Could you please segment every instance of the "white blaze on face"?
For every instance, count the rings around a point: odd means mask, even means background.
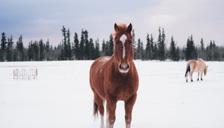
[[[122,42],[123,49],[122,56],[124,60],[125,57],[125,43],[127,39],[127,37],[124,33],[120,38],[121,43]]]

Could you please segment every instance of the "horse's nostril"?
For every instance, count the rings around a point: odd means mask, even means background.
[[[129,64],[120,64],[119,68],[122,69],[127,70],[129,68]]]
[[[127,64],[127,70],[129,68],[129,64]]]
[[[123,68],[121,63],[119,66],[120,70],[121,69]]]

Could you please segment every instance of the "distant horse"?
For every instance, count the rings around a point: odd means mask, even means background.
[[[132,110],[136,100],[139,80],[137,71],[135,65],[133,61],[134,56],[133,41],[132,28],[132,24],[127,25],[121,24],[117,25],[115,22],[114,26],[115,32],[113,36],[113,44],[114,46],[113,55],[109,57],[109,56],[105,57],[101,57],[95,60],[91,66],[90,71],[90,82],[91,88],[94,94],[94,115],[96,116],[99,112],[101,116],[101,128],[105,127],[104,126],[104,101],[106,101],[106,108],[108,116],[107,119],[107,128],[113,128],[115,120],[115,114],[116,104],[118,100],[124,101],[125,105],[125,114],[126,128],[131,128]]]
[[[201,76],[201,80],[203,80],[202,75],[203,77],[203,72],[205,76],[207,73],[208,66],[205,64],[204,60],[199,58],[200,59],[194,60],[189,60],[187,63],[186,72],[185,74],[186,80],[187,83],[188,81],[189,74],[190,76],[191,82],[193,82],[193,77],[192,79],[193,73],[193,72],[197,72],[198,74],[198,79],[197,77],[198,82]]]

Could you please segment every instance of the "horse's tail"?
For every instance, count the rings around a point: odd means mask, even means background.
[[[190,72],[190,64],[187,64],[186,73],[185,72],[185,77],[187,77],[187,73]]]
[[[94,102],[93,107],[93,114],[95,117],[98,116],[98,104],[97,106],[96,102]]]

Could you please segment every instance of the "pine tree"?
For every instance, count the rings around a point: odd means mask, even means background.
[[[37,59],[41,61],[44,60],[45,55],[44,50],[44,46],[45,48],[42,38],[39,42],[39,59]]]
[[[154,41],[153,35],[151,33],[150,39],[150,43],[151,41],[150,45],[151,43],[152,55],[150,55],[150,59],[157,59],[158,57],[157,58],[158,50],[157,45]]]
[[[18,40],[16,44],[17,58],[16,60],[20,61],[24,61],[25,57],[24,52],[23,40],[22,35],[20,35]]]
[[[1,44],[0,55],[0,61],[5,61],[6,59],[6,50],[7,42],[5,33],[3,31],[1,38],[2,36],[1,40]]]
[[[28,53],[27,51],[28,55],[28,60],[31,61],[32,61],[33,57],[32,43],[32,42],[33,41],[29,42],[28,49]]]
[[[50,49],[50,44],[49,40],[47,40],[45,48],[45,57],[47,60],[51,60],[52,56],[53,56],[50,51],[51,47]]]
[[[163,28],[162,33],[160,28],[159,28],[158,44],[158,54],[159,60],[165,60],[165,33]]]
[[[83,32],[84,36],[84,50],[83,48],[84,52],[84,58],[82,59],[90,59],[90,53],[91,55],[90,51],[89,42],[88,35],[88,31],[86,30]]]
[[[185,52],[185,59],[188,60],[193,59],[192,54],[191,56],[192,52],[192,45],[190,40],[188,37],[187,42],[187,46]]]
[[[136,57],[134,58],[139,59],[144,59],[144,54],[143,43],[139,38],[138,40],[137,46],[137,50]]]
[[[190,38],[187,39],[187,45],[185,53],[185,58],[186,60],[193,59],[197,59],[197,53],[195,45],[194,44],[193,37],[191,34]]]
[[[95,50],[93,40],[94,39],[90,38],[88,48],[89,46],[89,55],[88,59],[93,59],[94,58],[94,54]]]
[[[179,61],[180,59],[180,51],[179,47],[176,47],[176,55],[175,53],[176,57],[175,55],[175,61]]]
[[[216,60],[220,61],[221,60],[220,56],[221,58],[221,54],[220,54],[218,46],[217,47],[214,40],[213,39],[214,51],[214,58],[213,56],[214,60]]]
[[[110,35],[109,39],[110,40],[106,42],[106,51],[105,52],[106,56],[111,56],[113,53],[113,39],[112,35]]]
[[[85,55],[85,45],[84,47],[85,40],[85,36],[84,38],[85,34],[84,30],[82,30],[81,34],[80,47],[80,59],[83,60]]]
[[[103,40],[102,45],[102,56],[105,56],[106,54],[106,45],[105,40]]]
[[[70,31],[68,28],[66,35],[67,40],[66,43],[67,41],[65,49],[66,53],[66,59],[71,60],[72,58],[72,52],[70,38]]]
[[[60,59],[62,60],[66,60],[66,51],[67,45],[67,41],[66,28],[63,26],[61,30],[62,32],[63,39],[62,42],[62,46],[63,48],[62,47],[61,52]]]
[[[198,51],[198,56],[201,58],[205,59],[205,50],[203,38],[201,38],[200,43],[200,47]]]
[[[75,58],[79,60],[80,58],[80,46],[78,38],[78,35],[75,31],[74,38],[74,46],[73,51],[75,55]]]
[[[167,57],[174,61],[178,61],[180,58],[180,48],[176,46],[175,40],[174,39],[172,35],[169,49],[167,53],[168,53]]]
[[[65,45],[66,40],[66,36],[65,32],[66,32],[65,28],[63,25],[62,30],[61,28],[63,38],[61,44],[62,46],[60,56],[60,60],[65,60],[65,47],[66,43]]]
[[[151,43],[150,38],[148,33],[146,39],[146,44],[145,57],[146,60],[151,59],[152,51],[151,47]]]
[[[208,47],[206,49],[207,56],[207,60],[213,60],[211,61],[217,60],[221,60],[221,55],[218,48],[215,43],[215,41],[210,41],[210,43]]]
[[[100,47],[99,42],[100,41],[96,40],[95,45],[94,55],[92,59],[95,59],[99,57],[100,55]]]
[[[201,46],[202,47],[200,47],[202,51],[206,48],[204,48],[204,42],[202,37],[200,42]]]
[[[170,50],[170,55],[169,55],[171,60],[176,60],[176,45],[174,40],[172,36],[171,39],[170,49],[169,52]]]
[[[40,59],[40,54],[39,45],[38,41],[34,41],[33,43],[32,40],[29,44],[28,49],[28,59],[31,61],[39,61]]]
[[[6,50],[7,42],[5,33],[3,31],[2,35],[1,44],[1,50]]]
[[[7,61],[13,61],[13,40],[12,35],[9,39],[8,37],[8,41],[6,51],[6,55],[7,53],[6,57]]]
[[[214,51],[213,48],[213,42],[211,40],[209,45],[206,49],[207,56],[207,60],[212,60],[213,58]]]
[[[36,61],[39,61],[40,59],[40,55],[39,51],[40,53],[38,41],[34,41],[33,45],[32,48],[33,46],[34,58],[32,58]]]

